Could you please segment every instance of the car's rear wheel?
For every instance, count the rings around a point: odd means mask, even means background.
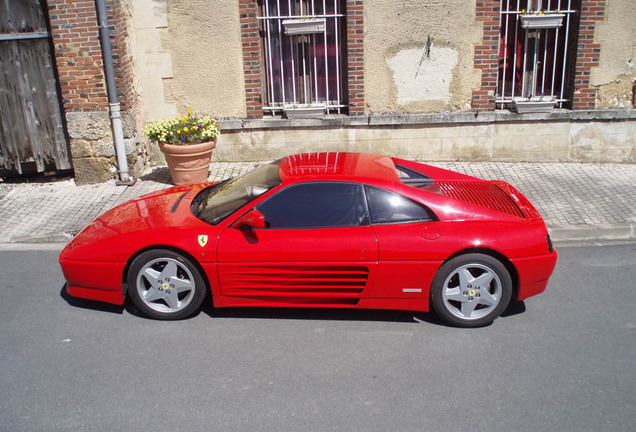
[[[145,251],[133,260],[131,264],[127,279],[129,296],[137,308],[144,314],[153,318],[165,320],[181,319],[189,316],[198,310],[205,297],[205,283],[197,267],[186,257],[173,251],[161,249]]]
[[[449,324],[462,327],[478,327],[488,325],[505,310],[510,300],[512,291],[512,281],[509,273],[505,267],[499,260],[487,255],[475,253],[471,253],[453,258],[440,267],[433,281],[431,289],[431,304],[442,320]]]

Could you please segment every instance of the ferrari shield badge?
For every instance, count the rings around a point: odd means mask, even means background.
[[[199,235],[198,238],[198,242],[201,247],[203,247],[207,244],[208,238],[208,236],[206,235]]]

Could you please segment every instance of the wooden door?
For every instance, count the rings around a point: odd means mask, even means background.
[[[2,0],[0,4],[0,167],[22,173],[24,162],[34,162],[38,172],[52,169],[63,170],[72,168],[62,119],[49,31],[47,27],[44,0]]]

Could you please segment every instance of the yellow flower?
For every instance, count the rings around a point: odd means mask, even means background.
[[[181,132],[181,130],[177,130],[177,134],[180,134]]]
[[[192,129],[196,131],[197,129],[198,131],[198,126],[193,126]]]
[[[183,128],[184,132],[188,132],[188,128],[186,127]]]

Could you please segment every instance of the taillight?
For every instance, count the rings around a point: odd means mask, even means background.
[[[552,242],[549,234],[547,234],[546,238],[547,242],[547,246],[548,246],[549,253],[552,253],[554,250]]]

